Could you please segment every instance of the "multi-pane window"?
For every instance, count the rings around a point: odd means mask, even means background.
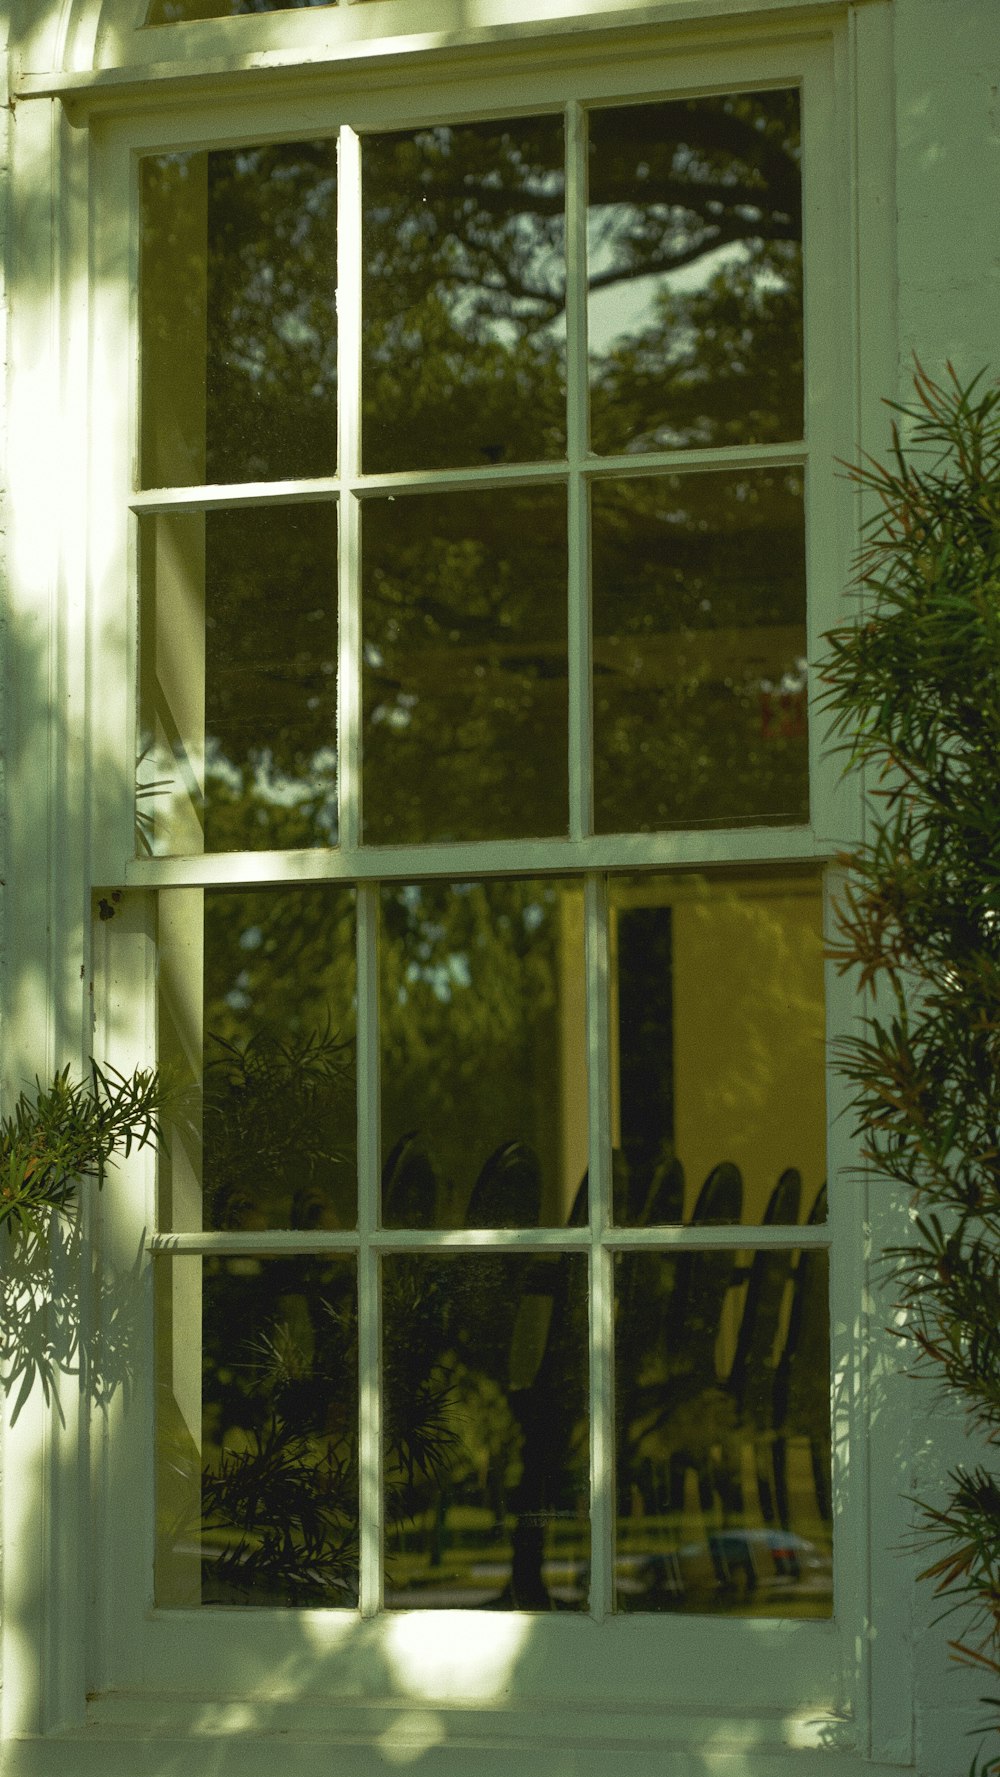
[[[157,1595],[159,1603],[829,1615],[832,1578],[821,871],[810,861],[800,91],[784,87],[588,105],[148,156],[142,160],[139,761],[135,830],[142,855],[193,867],[158,890],[159,1058],[184,1085],[160,1171],[154,1262],[157,1334]]]

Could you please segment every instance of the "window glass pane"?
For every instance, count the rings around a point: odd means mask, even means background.
[[[504,489],[480,493],[374,498],[363,502],[363,664],[364,836],[371,844],[565,834],[568,826],[567,541],[564,489]]]
[[[430,128],[362,140],[362,176],[364,216],[363,459],[367,471],[527,461],[565,454],[565,292],[563,130],[560,116]]]
[[[589,114],[588,312],[591,359],[591,435],[594,449],[602,453],[787,440],[802,437],[803,413],[799,95],[794,90],[633,105]]]
[[[329,140],[160,156],[142,162],[142,485],[147,487],[320,476],[336,468],[336,142]]]
[[[147,516],[140,523],[141,581],[141,754],[137,808],[139,848],[160,854],[327,845],[337,843],[337,666],[336,509],[327,504]]]
[[[336,0],[152,0],[145,24],[153,25],[202,19],[266,13],[333,4]]]
[[[830,1616],[832,1608],[828,1267],[826,1251],[622,1253],[615,1256],[616,1481],[617,1491],[616,1608],[620,1611],[728,1612],[742,1616]]]
[[[178,889],[162,893],[159,904],[159,1055],[166,1074],[185,1089],[172,1116],[160,1165],[160,1227],[177,1230],[274,1228],[341,1229],[356,1225],[355,953],[353,888],[324,885],[316,888],[223,890]]]
[[[386,1604],[390,1607],[506,1608],[524,1610],[587,1609],[589,1559],[586,1256],[493,1255],[488,1257],[392,1255],[384,1262]]]
[[[588,1137],[583,895],[581,886],[543,879],[446,884],[391,884],[381,888],[380,977],[383,1222],[388,1227],[523,1227],[585,1222]]]
[[[631,1225],[675,1223],[796,1223],[811,1217],[826,1178],[823,902],[819,872],[762,870],[752,874],[612,877],[609,882],[612,1033],[612,1114],[616,1220]]]
[[[158,1417],[156,1601],[158,1605],[356,1606],[358,1591],[358,1479],[357,1292],[354,1260],[328,1259],[182,1256],[154,1259]]]
[[[806,714],[806,600],[803,483],[798,469],[774,468],[597,481],[593,489],[594,763],[595,826],[598,832],[648,831],[684,826],[805,822],[808,818],[808,756]]]

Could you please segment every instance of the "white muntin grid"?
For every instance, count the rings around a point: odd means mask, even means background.
[[[338,131],[338,469],[335,475],[311,479],[137,490],[129,502],[135,517],[322,501],[338,508],[338,845],[335,849],[134,859],[125,881],[150,889],[262,886],[348,881],[357,884],[358,1226],[354,1232],[154,1232],[147,1242],[152,1253],[184,1255],[356,1255],[359,1298],[360,1611],[374,1616],[382,1609],[383,1531],[380,1262],[383,1253],[502,1250],[580,1252],[588,1254],[591,1508],[590,1614],[600,1621],[613,1609],[615,1547],[613,1293],[614,1254],[629,1250],[799,1248],[830,1245],[827,1226],[771,1226],[616,1228],[612,1225],[608,872],[815,863],[825,854],[811,827],[755,825],[619,836],[592,833],[593,732],[591,701],[590,490],[593,480],[715,470],[787,467],[807,473],[807,442],[591,455],[588,415],[586,104],[578,99],[556,108],[565,119],[566,393],[567,450],[563,461],[364,475],[361,465],[362,134],[347,125]],[[501,1230],[387,1230],[380,1228],[381,1149],[379,1091],[378,884],[434,878],[456,880],[500,876],[571,876],[585,887],[590,1218],[587,1228]],[[532,485],[564,488],[567,514],[568,820],[562,837],[372,848],[362,841],[361,503],[367,496],[476,491]],[[516,115],[516,108],[494,106],[484,116]]]
[[[606,877],[595,874],[585,877],[590,1217],[588,1226],[576,1228],[470,1229],[385,1229],[380,1226],[382,1157],[379,1127],[378,942],[378,886],[361,884],[357,898],[358,1219],[355,1231],[304,1232],[298,1230],[157,1232],[148,1239],[149,1250],[159,1255],[280,1257],[355,1256],[357,1265],[359,1305],[360,1614],[376,1615],[382,1607],[383,1529],[380,1259],[388,1253],[573,1252],[588,1254],[591,1505],[590,1613],[599,1621],[612,1610],[615,1551],[613,1285],[614,1254],[632,1251],[727,1250],[744,1255],[757,1249],[784,1250],[827,1247],[831,1239],[827,1225],[774,1225],[615,1227],[611,1218],[610,1022]]]

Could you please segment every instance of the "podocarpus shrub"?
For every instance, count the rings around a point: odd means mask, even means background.
[[[47,1087],[36,1080],[34,1093],[21,1092],[10,1114],[0,1119],[0,1229],[6,1228],[15,1243],[27,1234],[44,1235],[50,1214],[68,1209],[83,1178],[102,1181],[106,1165],[116,1154],[125,1154],[156,1139],[164,1092],[156,1070],[138,1070],[129,1077],[91,1063],[91,1079],[73,1082],[68,1068],[57,1074]]]
[[[878,502],[858,564],[859,615],[829,635],[825,701],[849,769],[865,768],[868,793],[865,842],[849,857],[834,958],[871,995],[863,1032],[840,1043],[837,1061],[849,1084],[866,1164],[876,1178],[903,1186],[911,1206],[911,1237],[887,1256],[898,1285],[915,1372],[933,1379],[966,1410],[985,1458],[951,1472],[941,1497],[918,1501],[918,1535],[933,1557],[923,1573],[956,1617],[955,1656],[1000,1681],[1000,1478],[989,1456],[1000,1441],[1000,388],[947,376],[935,382],[917,365],[914,405],[897,408],[889,459],[852,468],[849,474]],[[991,1696],[987,1747],[973,1760],[972,1771],[999,1773],[1000,1697]]]

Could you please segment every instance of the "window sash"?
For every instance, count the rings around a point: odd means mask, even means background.
[[[332,125],[329,106],[307,100],[261,104],[249,131],[245,115],[188,111],[109,128],[98,146],[98,184],[108,197],[96,220],[98,264],[107,268],[95,323],[95,529],[91,558],[97,586],[108,589],[95,632],[100,651],[123,646],[135,657],[135,613],[126,625],[105,568],[109,558],[134,562],[138,512],[340,497],[343,519],[368,491],[547,479],[583,489],[596,474],[805,460],[805,444],[630,459],[584,460],[579,405],[570,407],[570,465],[362,478],[357,473],[356,407],[345,401],[339,475],[319,482],[137,492],[128,468],[137,455],[120,407],[120,327],[135,340],[138,316],[124,307],[121,292],[134,287],[138,248],[134,164],[140,153],[318,134]],[[128,783],[110,782],[100,812],[95,850],[95,881],[144,890],[183,884],[213,886],[352,879],[362,884],[397,878],[607,870],[829,858],[850,834],[854,817],[814,724],[811,744],[815,793],[810,827],[729,829],[583,838],[579,789],[570,839],[386,848],[363,847],[348,827],[336,851],[134,859]],[[827,45],[789,42],[782,48],[644,62],[630,70],[605,60],[588,70],[528,71],[517,108],[525,113],[569,99],[572,116],[585,100],[803,85],[807,372],[810,453],[823,466],[836,452],[838,417],[833,399],[838,351],[837,319],[828,308],[842,249],[828,196],[838,183]],[[676,1701],[711,1696],[721,1647],[737,1634],[748,1685],[764,1710],[798,1696],[838,1709],[851,1686],[852,1652],[839,1644],[835,1623],[727,1623],[635,1619],[605,1625],[621,1653],[588,1674],[610,1696],[622,1684],[640,1643],[650,1652],[644,1695],[662,1702],[662,1660],[669,1659],[677,1676]],[[104,1665],[108,1683],[191,1686],[211,1658],[223,1687],[245,1653],[272,1663],[295,1646],[302,1629],[274,1613],[153,1612],[142,1548],[131,1545],[111,1551],[115,1591],[128,1600],[111,1632]],[[834,1289],[851,1267],[836,1256],[852,1215],[846,1189],[828,1228],[783,1230],[610,1230],[606,1209],[578,1241],[592,1253],[592,1300],[609,1316],[611,1253],[641,1246],[833,1245]],[[149,1053],[153,1030],[136,997],[136,981],[152,982],[147,894],[137,894],[125,916],[96,932],[107,970],[108,1055]],[[497,117],[512,110],[483,78],[408,95],[380,92],[345,98],[348,145],[355,129],[400,126],[437,115]],[[843,582],[843,497],[807,485],[811,656]],[[150,1236],[151,1170],[141,1159],[109,1184],[106,1200],[121,1255],[137,1233],[148,1250],[217,1251],[216,1236]],[[361,1334],[363,1374],[378,1366],[378,1264],[380,1251],[459,1246],[462,1235],[378,1233],[370,1219],[352,1240],[338,1237],[337,1249],[362,1252],[361,1294],[369,1303]],[[95,738],[116,758],[134,758],[134,689],[104,703]],[[145,1474],[149,1448],[137,1421],[152,1405],[145,1385],[138,1389],[114,1467],[116,1481]],[[552,1681],[573,1687],[580,1625],[536,1620],[532,1630],[553,1652]],[[357,560],[349,520],[341,535],[341,634],[346,648],[357,647]],[[341,1645],[343,1613],[298,1613],[315,1648]],[[848,1539],[840,1537],[836,1613],[842,1620],[859,1580]],[[370,1418],[362,1437],[369,1478],[361,1512],[377,1522],[377,1430]],[[611,1355],[603,1347],[591,1353],[595,1403],[608,1409]],[[292,1246],[280,1235],[223,1237],[226,1250],[282,1251]],[[606,1069],[591,1067],[592,1120],[606,1127]],[[570,623],[579,676],[583,678],[585,602],[578,598]],[[832,1354],[852,1402],[855,1356],[846,1345]],[[358,693],[342,680],[341,721],[359,727]],[[341,253],[356,253],[357,212],[341,218]],[[525,1245],[576,1247],[578,1240],[557,1232],[526,1236]],[[378,1592],[370,1538],[361,1579],[369,1600]],[[358,1050],[359,1074],[375,1092],[377,1056]],[[134,219],[125,253],[112,221],[128,209]],[[577,194],[568,251],[579,254],[581,205]],[[570,731],[578,762],[588,749],[578,715]],[[571,535],[582,550],[580,497],[571,509]],[[854,1482],[847,1475],[837,1509],[849,1513]],[[368,1626],[388,1649],[392,1619]],[[840,1442],[857,1409],[850,1404],[834,1435]],[[831,1175],[843,1165],[843,1139],[831,1151]],[[832,991],[829,1016],[840,1017],[844,993]],[[312,1237],[294,1236],[294,1251],[313,1251]],[[359,996],[375,994],[370,972],[359,984]],[[610,1180],[603,1181],[594,1201],[609,1203]],[[330,1688],[350,1683],[348,1660]],[[378,1157],[370,1150],[365,1163],[374,1177]],[[370,1104],[361,1125],[376,1126]],[[520,1240],[498,1234],[497,1248]],[[595,1473],[607,1457],[592,1451]]]
[[[576,96],[560,106],[540,105],[538,111],[563,119],[565,133],[566,395],[566,457],[560,462],[366,474],[361,463],[362,367],[362,133],[344,122],[337,131],[339,169],[337,234],[338,470],[334,476],[266,483],[136,489],[128,505],[135,518],[171,512],[194,513],[290,503],[298,498],[338,504],[340,533],[338,552],[338,731],[338,838],[340,847],[354,851],[362,842],[361,507],[365,499],[389,493],[396,497],[438,491],[488,493],[492,488],[542,486],[565,489],[567,504],[568,629],[567,633],[569,842],[590,837],[594,802],[595,732],[593,712],[590,488],[595,482],[734,469],[797,467],[808,474],[810,409],[805,401],[802,440],[782,444],[591,454],[588,436],[590,381],[587,300],[587,105]],[[802,82],[778,82],[773,77],[766,82],[737,81],[731,90],[762,90]],[[734,821],[735,828],[767,826],[767,816]],[[501,103],[492,109],[495,116],[517,116],[519,111]],[[796,825],[776,817],[774,826]],[[593,95],[599,116],[601,92]]]
[[[385,93],[344,99],[339,239],[341,266],[341,426],[339,475],[317,480],[202,488],[131,490],[121,502],[121,470],[131,483],[119,421],[97,492],[103,525],[119,529],[113,547],[134,561],[138,515],[307,500],[338,501],[340,509],[341,761],[340,846],[330,853],[135,859],[122,795],[98,822],[97,879],[106,884],[332,879],[522,869],[579,869],[835,854],[856,824],[815,716],[809,727],[812,817],[808,828],[747,826],[584,838],[592,775],[585,489],[597,478],[784,464],[806,468],[809,653],[814,658],[839,586],[837,498],[815,479],[838,449],[835,405],[837,338],[821,298],[836,285],[836,240],[829,221],[833,197],[830,92],[815,45],[790,45],[781,53],[714,57],[697,80],[685,57],[629,71],[602,63],[583,77],[569,70],[568,251],[570,278],[568,358],[569,463],[361,476],[358,463],[360,320],[358,130],[419,122],[435,113],[458,117],[515,114],[483,81],[475,87],[475,108],[462,106],[463,89],[428,89],[406,104]],[[658,78],[665,95],[800,85],[803,92],[803,172],[808,442],[592,458],[584,450],[586,351],[580,271],[585,221],[579,128],[583,102],[648,98]],[[360,846],[356,799],[342,788],[357,781],[360,730],[358,525],[360,502],[378,493],[521,486],[535,482],[568,487],[571,600],[569,609],[571,830],[568,838],[408,848]],[[171,130],[115,127],[107,135],[107,176],[124,201],[134,204],[134,155],[321,133],[314,105],[261,108],[249,130],[245,116],[227,132],[216,114],[209,140],[194,114],[184,112]],[[103,379],[99,327],[95,387],[120,384],[120,325],[136,338],[136,304],[110,318]],[[552,101],[561,79],[534,76],[515,111],[563,108]],[[126,257],[120,239],[104,246],[136,290],[139,233],[134,223]],[[105,732],[116,753],[131,724],[132,689],[109,714]],[[132,430],[127,462],[137,462],[137,440]]]

